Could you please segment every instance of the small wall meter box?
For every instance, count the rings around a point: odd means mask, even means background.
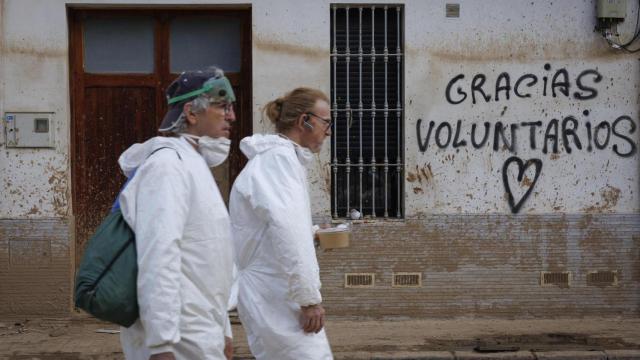
[[[36,113],[16,112],[8,112],[4,114],[5,130],[5,143],[8,148],[55,148],[53,126],[53,113],[47,112]]]

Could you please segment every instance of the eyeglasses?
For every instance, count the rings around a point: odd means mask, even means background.
[[[306,114],[317,118],[323,121],[326,125],[326,129],[329,129],[332,125],[332,120],[330,117],[329,119],[323,118],[317,115],[312,112],[306,112]]]
[[[209,102],[210,106],[212,106],[223,109],[225,115],[227,115],[234,111],[234,104],[231,102]]]

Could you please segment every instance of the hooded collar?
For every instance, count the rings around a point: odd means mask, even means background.
[[[194,148],[183,138],[156,136],[142,143],[136,143],[123,152],[119,158],[118,162],[125,176],[129,178],[133,173],[149,156],[153,151],[161,147],[165,147],[174,148],[182,154],[187,154],[200,156]]]
[[[241,140],[240,144],[240,148],[247,158],[250,159],[261,153],[276,147],[282,146],[292,148],[295,150],[298,159],[303,166],[308,167],[311,165],[314,155],[309,149],[303,147],[281,134],[255,134]]]

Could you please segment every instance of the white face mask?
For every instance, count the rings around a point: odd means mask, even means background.
[[[307,167],[311,164],[314,159],[314,153],[309,149],[298,144],[285,135],[280,133],[278,135],[283,138],[289,140],[294,146],[297,157],[303,166]]]
[[[214,167],[223,163],[228,156],[230,150],[231,140],[223,137],[213,138],[206,136],[201,136],[201,137],[189,134],[181,134],[185,139],[191,143],[198,146],[198,150],[209,167]]]
[[[296,154],[299,160],[302,164],[303,166],[308,167],[313,162],[314,158],[314,153],[309,149],[305,147],[300,146],[296,144],[295,148]]]

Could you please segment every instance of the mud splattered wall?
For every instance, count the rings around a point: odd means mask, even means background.
[[[52,129],[55,134],[55,147],[51,149],[18,149],[5,147],[4,128],[0,141],[0,185],[3,191],[0,200],[0,263],[0,313],[55,315],[68,314],[71,302],[71,261],[72,247],[70,207],[69,120],[69,105],[66,18],[66,11],[63,3],[28,1],[2,1],[1,18],[0,94],[0,113],[11,112],[54,112],[54,120]]]
[[[460,18],[444,19],[442,9],[406,11],[407,25],[422,20],[423,27],[406,26],[406,116],[405,121],[406,181],[405,196],[407,217],[412,218],[433,213],[459,213],[468,214],[497,213],[562,214],[606,212],[635,213],[640,212],[638,146],[640,64],[636,56],[610,50],[602,38],[595,32],[595,2],[494,2],[489,9],[481,2],[461,2]],[[628,19],[620,31],[627,36],[633,32],[637,3],[628,5]]]
[[[583,54],[578,64],[568,59],[534,59],[525,65],[497,60],[489,64],[478,64],[467,59],[476,55],[467,53],[459,58],[458,65],[441,65],[442,76],[434,84],[435,96],[433,108],[415,120],[413,129],[407,129],[407,154],[415,165],[407,167],[409,212],[521,213],[638,212],[640,204],[638,194],[638,118],[637,85],[640,79],[637,59],[625,55]]]
[[[343,315],[519,315],[545,316],[545,312],[560,314],[638,313],[640,301],[640,228],[640,154],[640,60],[635,56],[612,51],[593,29],[595,25],[595,1],[470,1],[460,1],[460,18],[446,18],[444,1],[396,1],[404,6],[404,198],[405,221],[355,224],[352,248],[320,253],[325,300],[332,312]],[[7,149],[0,136],[0,182],[3,190],[0,209],[0,311],[53,314],[70,309],[73,238],[71,190],[69,75],[66,6],[79,3],[128,5],[133,1],[0,0],[0,111],[50,111],[55,113],[55,149]],[[264,104],[296,86],[314,86],[330,92],[330,1],[277,0],[252,2],[253,100],[255,132],[273,129],[261,112]],[[310,172],[314,219],[330,220],[329,143]],[[374,287],[366,289],[345,289],[345,273],[376,273]],[[422,288],[399,288],[389,285],[394,272],[422,273]],[[542,271],[570,272],[571,287],[540,287]],[[602,270],[617,273],[616,286],[590,286],[589,273]],[[629,1],[627,19],[619,28],[624,37],[632,33],[638,5]],[[52,300],[17,308],[38,285]],[[190,1],[189,5],[238,4],[244,1]],[[149,8],[175,1],[135,1]],[[29,288],[16,285],[25,276],[29,276]]]
[[[0,69],[2,81],[2,112],[55,112],[53,128],[56,140],[55,148],[42,150],[28,149],[11,149],[5,147],[4,128],[0,142],[0,161],[3,165],[0,181],[3,187],[3,196],[0,202],[0,218],[59,218],[68,216],[70,203],[69,194],[69,116],[68,69],[65,8],[52,3],[4,1],[2,16],[2,65]]]
[[[568,1],[494,1],[488,7],[486,2],[460,1],[460,18],[445,18],[443,2],[409,2],[405,3],[405,221],[397,222],[355,223],[352,247],[320,253],[328,311],[347,316],[572,316],[638,313],[639,287],[640,164],[638,160],[640,93],[640,63],[637,56],[612,51],[593,29],[595,25],[595,2]],[[392,285],[396,273],[418,273],[423,282],[417,287],[399,287]],[[374,283],[368,287],[346,288],[345,274],[371,274]],[[628,37],[633,31],[638,4],[629,4],[629,19],[620,31]],[[547,286],[547,271],[566,279],[566,284]],[[591,279],[605,273],[617,280],[597,285]]]

